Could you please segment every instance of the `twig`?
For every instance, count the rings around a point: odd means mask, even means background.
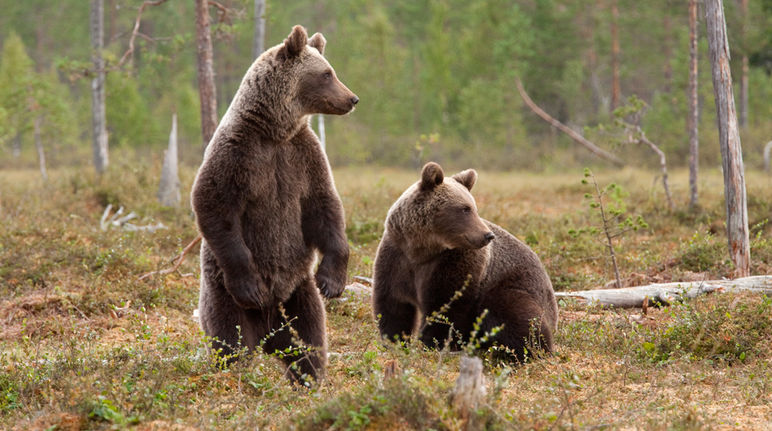
[[[146,0],[140,5],[133,29],[132,34],[129,41],[129,48],[124,54],[119,61],[116,68],[120,68],[129,58],[133,58],[133,53],[135,49],[134,44],[136,38],[139,33],[139,29],[141,21],[141,17],[144,10],[147,6],[157,6],[161,4],[166,2],[168,0]]]
[[[139,277],[138,282],[144,279],[157,274],[162,275],[168,274],[176,271],[184,260],[185,257],[190,250],[197,244],[201,241],[202,237],[200,234],[195,238],[182,250],[183,251],[171,260],[176,261],[172,267],[162,270],[152,271],[144,274]]]
[[[582,145],[594,154],[619,166],[623,166],[624,162],[612,154],[600,148],[573,130],[563,124],[551,116],[534,103],[533,101],[525,91],[519,78],[515,77],[515,83],[521,96],[530,109],[540,117],[556,128],[570,136],[573,140]]]

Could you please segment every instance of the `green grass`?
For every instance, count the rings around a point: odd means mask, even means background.
[[[177,273],[136,281],[140,274],[165,267],[197,233],[186,196],[180,208],[163,208],[155,202],[159,163],[138,170],[128,161],[115,163],[103,178],[94,177],[90,168],[53,170],[49,184],[43,184],[34,171],[2,171],[0,184],[0,429],[126,429],[255,429],[462,429],[463,422],[447,403],[458,371],[459,353],[424,350],[419,344],[384,345],[378,339],[368,297],[347,294],[341,299],[327,301],[330,360],[327,379],[311,390],[297,390],[288,385],[278,361],[264,354],[253,355],[224,370],[206,354],[206,340],[192,317],[198,298],[198,265],[196,255],[187,258]],[[640,310],[585,309],[571,302],[562,303],[555,355],[517,367],[486,361],[487,395],[474,420],[490,429],[642,428],[647,429],[762,429],[772,424],[772,302],[757,295],[715,294],[640,315]],[[629,169],[595,172],[601,184],[618,183],[629,195],[623,198],[628,212],[642,215],[650,227],[621,236],[616,246],[623,281],[627,284],[732,276],[733,268],[726,251],[721,173],[705,169],[701,173],[701,208],[694,213],[685,208],[688,181],[684,170],[670,174],[677,209],[667,212],[653,172]],[[550,175],[481,171],[474,193],[482,216],[501,225],[529,244],[541,256],[557,290],[589,289],[606,284],[613,276],[601,242],[591,235],[571,236],[568,231],[598,224],[586,203],[579,170]],[[336,184],[345,206],[351,252],[348,277],[370,274],[386,211],[404,189],[418,178],[418,172],[378,168],[348,168],[335,171]],[[772,177],[753,171],[747,173],[754,274],[772,273],[772,213]],[[99,220],[107,203],[138,213],[138,224],[161,222],[169,228],[152,233],[131,233],[117,229],[99,230]],[[188,191],[196,170],[187,166],[181,173],[183,189]],[[400,369],[395,377],[385,378],[387,367]]]

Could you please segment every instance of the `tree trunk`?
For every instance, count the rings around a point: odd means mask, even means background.
[[[618,166],[622,166],[625,164],[622,160],[600,148],[573,130],[558,121],[548,114],[533,102],[524,89],[520,79],[516,77],[515,82],[518,90],[522,98],[528,107],[536,114],[556,128],[570,136],[573,140],[582,145],[599,157],[612,162]]]
[[[763,152],[764,166],[764,170],[769,173],[772,172],[771,162],[772,154],[772,140],[765,145]]]
[[[265,0],[254,0],[254,9],[255,29],[253,43],[253,59],[256,59],[264,50],[265,19]]]
[[[105,99],[105,74],[104,61],[102,56],[104,27],[103,18],[103,0],[92,0],[90,21],[91,25],[92,58],[94,70],[94,76],[91,83],[92,95],[93,153],[94,165],[97,173],[102,174],[108,166],[108,138],[106,128]]]
[[[727,232],[729,252],[738,276],[747,276],[750,272],[750,255],[747,205],[741,144],[732,89],[729,48],[722,0],[706,0],[706,23],[718,123],[720,145],[721,149],[727,213]]]
[[[326,135],[325,128],[324,115],[320,114],[318,116],[318,127],[319,137],[322,149],[326,154]]]
[[[19,158],[21,154],[21,138],[22,136],[20,132],[17,132],[12,141],[12,154],[13,158]]]
[[[172,126],[169,138],[168,148],[165,152],[158,194],[158,198],[161,204],[165,206],[176,207],[180,201],[180,183],[178,173],[177,127],[177,116],[175,112],[172,117]]]
[[[619,64],[620,48],[618,34],[618,22],[619,14],[617,0],[611,0],[611,12],[612,16],[611,27],[612,49],[611,51],[612,61],[612,86],[611,111],[615,110],[620,104],[621,92]]]
[[[707,293],[723,291],[749,291],[762,293],[768,295],[772,294],[772,276],[754,276],[729,280],[714,280],[686,282],[657,283],[643,286],[627,287],[619,289],[600,289],[571,292],[554,292],[558,298],[563,297],[578,298],[591,305],[595,305],[628,308],[641,307],[647,300],[651,303],[670,304],[676,301],[695,297]]]
[[[41,133],[41,127],[42,117],[39,115],[35,117],[34,124],[34,139],[35,145],[38,155],[40,172],[42,177],[44,181],[47,181],[48,179],[44,149],[42,144]]]
[[[452,404],[462,421],[462,429],[469,430],[479,429],[481,424],[475,423],[475,412],[483,402],[486,394],[485,381],[482,373],[483,369],[482,361],[476,357],[471,357],[464,355],[460,361],[460,368],[458,377],[452,395]]]
[[[699,124],[698,107],[698,53],[697,34],[698,30],[697,23],[697,0],[689,0],[689,30],[690,58],[688,92],[688,100],[689,110],[688,114],[689,150],[689,173],[690,195],[690,207],[694,209],[698,204],[698,175],[699,135],[698,128]]]
[[[215,131],[218,123],[216,93],[214,74],[212,45],[210,29],[208,4],[208,0],[196,0],[197,63],[199,91],[200,99],[201,125],[204,151]]]
[[[749,66],[749,59],[747,53],[743,52],[742,59],[741,78],[740,83],[741,87],[740,92],[740,102],[739,125],[742,129],[747,126],[748,118],[748,106]],[[741,27],[741,38],[743,45],[747,45],[746,36],[748,17],[748,0],[741,0],[740,4],[741,10],[741,18],[742,22]]]

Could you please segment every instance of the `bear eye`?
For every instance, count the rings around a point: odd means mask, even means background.
[[[326,71],[323,75],[324,78],[328,80],[332,78],[332,72],[328,71]]]
[[[463,213],[468,214],[472,212],[472,208],[470,206],[466,206],[462,208]]]

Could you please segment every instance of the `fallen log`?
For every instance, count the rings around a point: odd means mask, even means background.
[[[650,304],[668,305],[678,301],[695,298],[700,295],[715,292],[740,291],[750,291],[772,295],[772,275],[764,275],[740,278],[732,280],[713,280],[689,282],[658,283],[647,285],[614,289],[602,289],[568,292],[556,292],[555,295],[559,298],[576,298],[590,305],[611,307],[630,308],[642,307],[646,301]]]

